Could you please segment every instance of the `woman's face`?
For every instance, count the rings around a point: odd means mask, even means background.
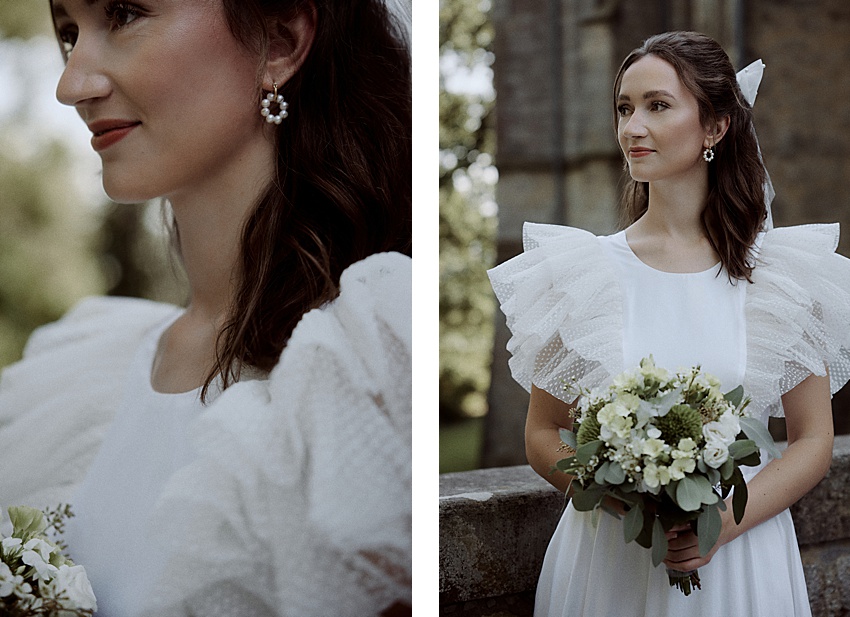
[[[649,182],[682,176],[704,168],[705,164],[702,155],[708,134],[700,121],[697,100],[682,83],[672,65],[656,56],[648,55],[635,62],[624,72],[618,97],[618,141],[628,163],[630,174],[635,181]]]
[[[54,23],[66,49],[72,48],[57,89],[57,98],[64,104],[73,105],[92,131],[92,147],[100,154],[103,166],[103,184],[108,195],[116,201],[131,202],[162,196],[174,199],[183,192],[201,189],[207,179],[225,174],[239,177],[239,169],[259,147],[271,150],[270,141],[264,138],[262,118],[258,114],[257,61],[234,39],[228,27],[220,0],[145,0],[133,3],[110,0],[53,0]]]

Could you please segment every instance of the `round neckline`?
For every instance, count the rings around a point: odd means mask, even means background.
[[[146,388],[151,395],[158,397],[169,398],[175,400],[182,397],[200,398],[201,387],[181,392],[163,392],[156,389],[153,384],[153,372],[156,355],[165,334],[169,327],[182,315],[182,311],[178,311],[176,314],[166,319],[149,333],[143,346],[141,362],[146,367],[145,378],[145,382]]]
[[[616,236],[620,236],[620,239],[626,251],[634,260],[645,268],[651,271],[662,275],[681,276],[696,276],[710,274],[715,275],[722,266],[722,262],[718,261],[707,269],[701,271],[687,272],[674,272],[662,270],[649,265],[640,258],[634,251],[629,243],[625,230],[621,230]]]

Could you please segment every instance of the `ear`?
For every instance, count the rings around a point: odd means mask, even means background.
[[[705,149],[715,145],[723,139],[730,125],[730,116],[723,116],[717,120],[713,132],[709,127],[704,144]]]
[[[290,16],[274,18],[269,25],[269,43],[268,54],[262,84],[263,89],[271,91],[275,82],[279,87],[288,81],[298,70],[302,65],[312,46],[316,30],[317,17],[315,5],[311,2],[307,2],[303,8]]]

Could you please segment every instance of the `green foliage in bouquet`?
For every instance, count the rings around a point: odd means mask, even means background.
[[[8,507],[8,512],[13,530],[11,536],[4,538],[0,535],[0,615],[11,617],[91,617],[96,609],[96,601],[83,567],[76,565],[63,554],[64,545],[49,538],[49,534],[62,534],[64,521],[72,515],[70,507],[65,505],[45,513],[34,508],[19,506]]]
[[[639,368],[619,374],[605,391],[580,391],[581,401],[576,413],[573,431],[560,430],[561,441],[575,450],[575,455],[558,461],[556,469],[575,476],[571,501],[578,511],[592,511],[595,519],[601,509],[619,518],[618,510],[610,506],[611,499],[621,502],[627,512],[623,521],[624,539],[650,549],[654,566],[661,564],[669,548],[665,532],[678,525],[690,525],[698,538],[700,555],[706,555],[716,543],[721,531],[721,511],[726,509],[725,499],[731,494],[735,523],[742,521],[749,493],[740,467],[760,465],[760,448],[777,458],[781,457],[764,425],[744,412],[749,402],[740,386],[723,395],[718,380],[694,367],[688,372],[673,374],[655,365],[651,356],[642,360]],[[688,595],[692,585],[699,587],[698,573],[677,573],[669,569],[671,583]]]

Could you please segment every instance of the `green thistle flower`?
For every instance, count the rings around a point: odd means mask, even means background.
[[[702,437],[702,416],[698,411],[687,405],[674,405],[665,416],[655,418],[654,424],[662,432],[662,439],[668,444],[675,446],[679,443],[680,439],[689,438],[698,444]]]
[[[582,419],[576,434],[576,440],[578,445],[580,446],[600,438],[600,425],[597,419],[597,411],[589,411],[586,417]]]

